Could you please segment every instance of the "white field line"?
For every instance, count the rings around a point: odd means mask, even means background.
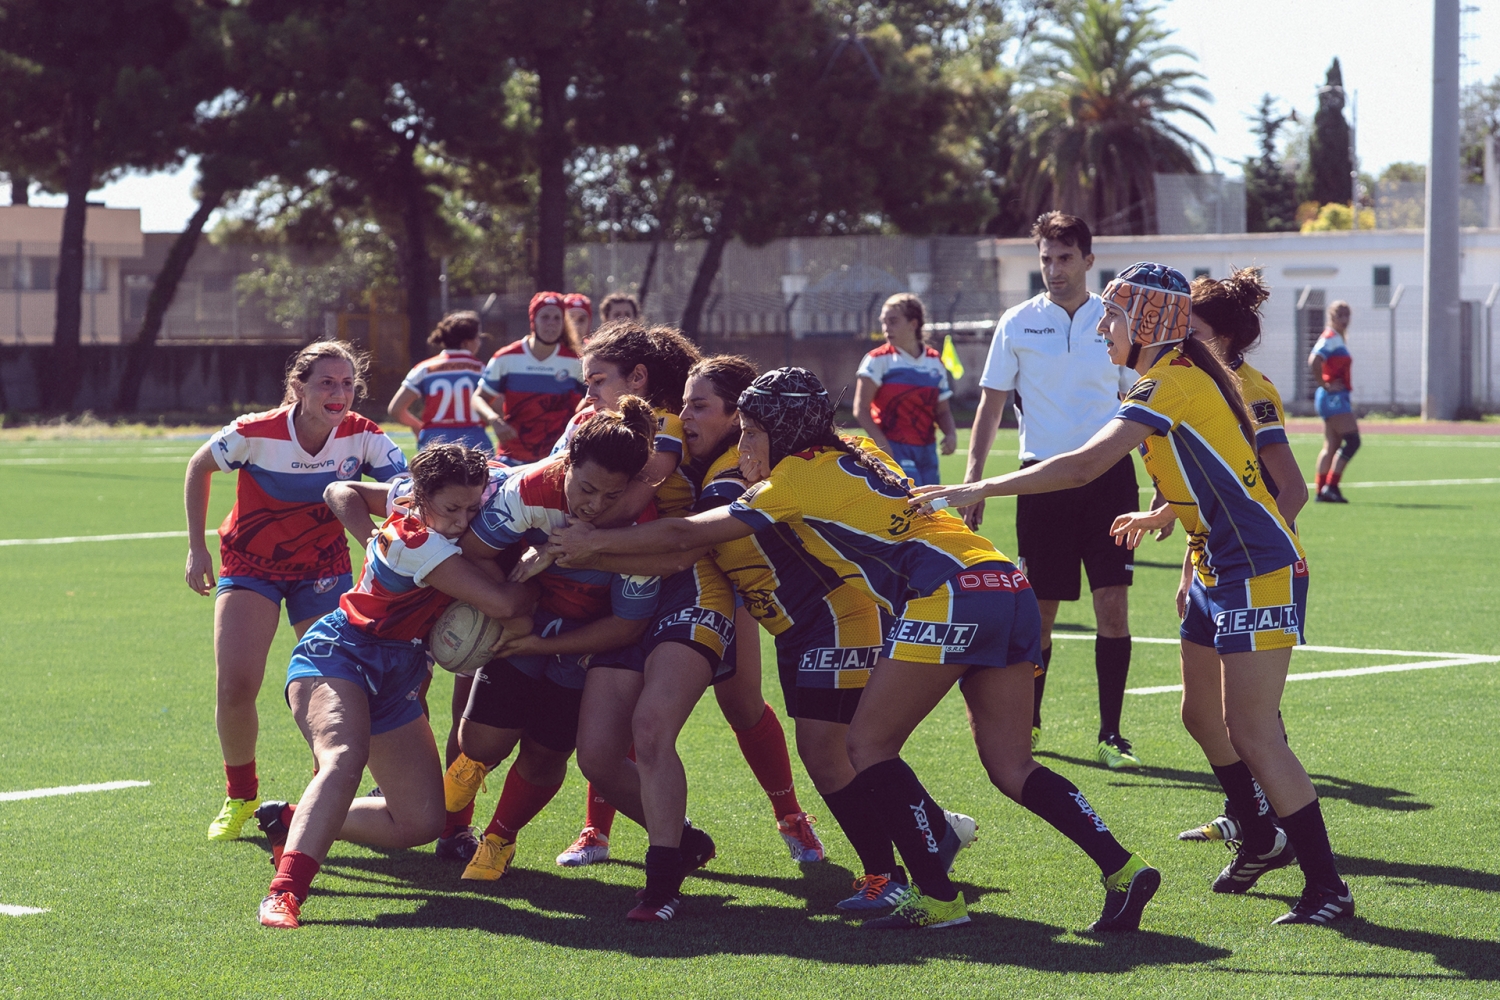
[[[11,905],[4,904],[0,904],[0,915],[16,917],[28,915],[33,915],[48,912],[46,909]]]
[[[25,800],[30,799],[117,790],[129,788],[150,786],[151,782],[136,780],[124,780],[101,783],[67,786],[8,792],[0,792],[0,802]]]
[[[0,539],[0,547],[15,546],[69,544],[73,543],[174,538],[187,538],[187,531],[165,531],[122,534],[112,534],[88,536],[69,536],[49,538],[23,539]],[[204,536],[217,534],[217,529],[207,529]]]

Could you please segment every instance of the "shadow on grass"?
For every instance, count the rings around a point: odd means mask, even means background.
[[[670,926],[625,922],[624,915],[635,903],[635,887],[602,883],[543,870],[517,869],[497,883],[460,889],[455,868],[429,861],[408,866],[392,858],[341,859],[325,869],[338,877],[383,882],[391,891],[351,892],[320,886],[303,915],[303,923],[393,929],[452,929],[479,930],[568,948],[626,954],[640,958],[684,958],[708,955],[772,955],[844,965],[910,965],[941,959],[1016,966],[1046,972],[1121,972],[1144,967],[1214,962],[1232,953],[1185,937],[1148,932],[1095,939],[1074,935],[1068,928],[992,913],[974,913],[970,925],[922,934],[885,934],[864,930],[832,909],[832,902],[847,892],[847,870],[811,871],[801,878],[697,872],[685,885],[684,908]],[[318,921],[316,896],[337,896],[419,903],[413,912],[383,914],[371,920]],[[777,890],[810,903],[805,912],[780,906],[738,904],[730,888],[738,886]],[[993,888],[962,886],[971,904]],[[424,889],[422,881],[442,881],[442,890]],[[376,871],[402,879],[401,883],[374,878]],[[418,896],[398,890],[416,887]]]
[[[1500,894],[1500,874],[1450,866],[1399,862],[1377,859],[1337,855],[1339,873],[1346,875],[1382,878],[1394,881],[1479,890]]]

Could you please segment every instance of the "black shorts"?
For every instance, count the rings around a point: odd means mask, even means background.
[[[786,714],[789,718],[847,724],[851,722],[864,688],[798,687],[798,681],[800,656],[778,654],[778,671],[785,704]],[[871,666],[879,653],[880,647],[848,651],[866,657]]]
[[[1133,551],[1116,543],[1108,531],[1117,515],[1139,511],[1139,496],[1132,459],[1128,455],[1093,482],[1076,489],[1018,496],[1016,523],[1019,566],[1027,576],[1038,600],[1073,601],[1080,599],[1080,562],[1087,573],[1091,591],[1108,586],[1131,585],[1133,578]]]
[[[570,753],[575,750],[582,691],[562,686],[545,677],[532,677],[522,672],[507,659],[498,658],[490,661],[476,672],[468,703],[462,716],[465,720],[502,729],[521,730],[539,744],[558,753]]]

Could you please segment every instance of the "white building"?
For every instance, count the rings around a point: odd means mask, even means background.
[[[51,343],[55,329],[56,283],[64,208],[0,205],[0,344]],[[85,266],[81,332],[81,343],[120,343],[122,321],[121,260],[140,258],[145,250],[138,209],[87,208],[85,235]]]
[[[1280,387],[1289,406],[1304,410],[1312,388],[1306,384],[1305,362],[1311,343],[1323,327],[1323,308],[1339,298],[1352,304],[1353,316],[1348,339],[1354,357],[1353,396],[1356,406],[1416,408],[1421,400],[1423,288],[1423,233],[1419,230],[1366,230],[1349,232],[1099,237],[1092,243],[1096,260],[1091,285],[1095,290],[1135,261],[1149,260],[1175,266],[1190,278],[1202,273],[1223,278],[1235,267],[1260,266],[1273,293],[1263,308],[1263,339],[1250,360]],[[1470,374],[1468,401],[1489,410],[1500,402],[1500,370],[1492,356],[1494,313],[1500,294],[1500,229],[1464,229],[1461,235],[1464,361]],[[996,262],[1002,301],[1014,302],[1042,290],[1036,248],[1029,238],[981,241],[979,254]]]

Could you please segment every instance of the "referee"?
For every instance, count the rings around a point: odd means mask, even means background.
[[[1116,415],[1121,394],[1135,381],[1135,374],[1109,362],[1106,341],[1097,328],[1105,312],[1101,297],[1088,291],[1087,276],[1094,263],[1089,229],[1082,219],[1053,210],[1041,216],[1033,227],[1045,292],[1007,311],[998,323],[981,380],[982,398],[973,424],[964,483],[980,481],[1008,397],[1015,391],[1022,468],[1080,447]],[[1138,492],[1132,460],[1128,456],[1091,484],[1071,490],[1017,497],[1016,527],[1019,562],[1035,590],[1042,616],[1041,661],[1034,676],[1033,750],[1040,740],[1041,705],[1052,648],[1052,632],[1060,602],[1080,599],[1080,563],[1088,576],[1096,617],[1095,662],[1101,708],[1097,759],[1112,769],[1140,767],[1140,762],[1120,732],[1120,718],[1131,655],[1127,593],[1133,577],[1133,552],[1114,543],[1109,531],[1115,516],[1138,510]],[[965,521],[977,531],[983,516],[983,503],[964,509]]]

